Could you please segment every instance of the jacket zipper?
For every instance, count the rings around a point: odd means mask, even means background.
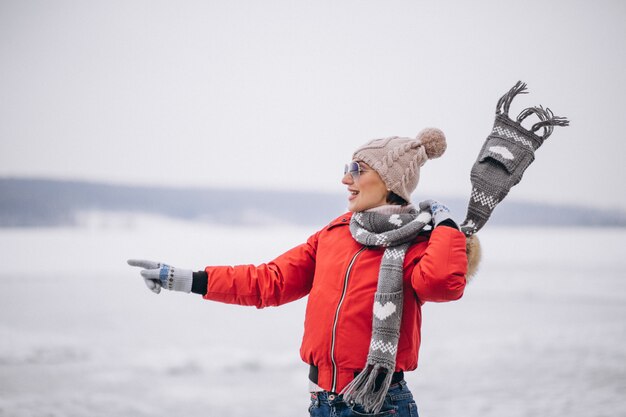
[[[336,392],[337,376],[337,366],[335,360],[335,352],[336,332],[338,320],[340,309],[345,298],[347,290],[349,275],[358,255],[366,249],[366,247],[362,247],[352,258],[349,264],[345,274],[343,287],[342,294],[337,307],[336,311],[332,330],[331,347],[332,377],[332,387],[331,392]]]

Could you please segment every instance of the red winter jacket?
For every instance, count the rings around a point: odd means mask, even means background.
[[[318,366],[318,385],[327,391],[340,392],[365,365],[372,333],[373,313],[373,301],[384,248],[365,247],[352,238],[349,228],[351,213],[346,213],[310,237],[307,242],[290,250],[268,263],[257,266],[252,265],[207,267],[208,283],[205,299],[240,305],[253,305],[259,308],[284,304],[309,295],[305,320],[305,328],[300,354],[305,363]],[[419,236],[407,252],[404,263],[404,297],[402,323],[396,362],[396,371],[409,371],[417,368],[421,321],[421,305],[427,301],[447,301],[459,299],[464,291],[467,266],[465,234],[451,227],[439,226],[429,235]]]

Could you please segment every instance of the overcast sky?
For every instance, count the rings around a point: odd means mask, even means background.
[[[626,2],[617,1],[188,1],[0,1],[0,176],[30,176],[153,185],[241,187],[344,192],[340,181],[344,164],[354,149],[369,139],[393,135],[413,136],[426,126],[441,127],[448,137],[448,150],[442,158],[425,164],[414,200],[436,195],[470,195],[469,170],[491,128],[497,99],[519,79],[528,83],[530,94],[516,98],[511,109],[515,116],[525,107],[541,104],[572,120],[569,128],[558,128],[537,152],[536,159],[509,198],[590,205],[626,209],[624,121],[626,117]]]

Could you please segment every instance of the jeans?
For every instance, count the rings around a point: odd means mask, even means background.
[[[310,417],[356,417],[361,416],[380,417],[384,416],[397,417],[418,417],[417,406],[410,391],[406,385],[406,381],[401,381],[391,386],[387,394],[381,411],[377,413],[367,413],[358,405],[350,405],[343,401],[342,396],[326,392],[317,392],[311,394],[311,404],[309,408]]]

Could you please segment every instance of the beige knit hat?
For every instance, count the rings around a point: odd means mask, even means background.
[[[411,193],[415,190],[419,181],[420,168],[427,160],[440,157],[446,151],[446,141],[444,133],[438,128],[426,128],[419,133],[416,138],[391,137],[373,140],[357,149],[353,155],[353,160],[365,162],[380,175],[388,189],[409,202]]]

